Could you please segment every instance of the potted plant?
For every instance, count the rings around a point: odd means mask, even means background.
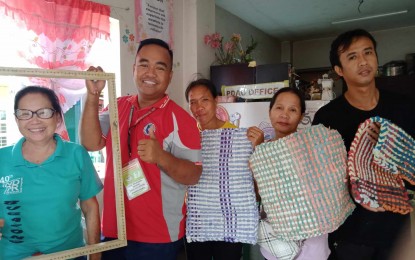
[[[254,61],[252,53],[257,46],[257,42],[256,42],[251,35],[251,42],[243,49],[242,43],[242,39],[240,34],[233,33],[229,41],[224,41],[224,37],[219,33],[212,33],[214,34],[204,36],[204,40],[205,44],[209,46],[215,50],[215,55],[216,59],[213,65],[224,65],[231,64],[248,63]]]
[[[228,85],[251,84],[255,83],[255,62],[252,53],[258,45],[251,35],[251,42],[244,48],[242,44],[242,39],[240,34],[233,33],[229,41],[225,41],[223,36],[219,33],[214,33],[212,34],[205,35],[204,40],[205,44],[215,50],[215,60],[210,68],[210,77],[216,87],[219,94],[220,94],[222,85]]]

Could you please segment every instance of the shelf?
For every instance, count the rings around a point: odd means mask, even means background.
[[[380,89],[385,89],[405,95],[409,96],[415,99],[415,75],[399,75],[397,76],[385,76],[377,77],[376,80],[376,86]]]

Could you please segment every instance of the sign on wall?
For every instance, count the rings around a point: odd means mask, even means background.
[[[282,88],[287,87],[289,83],[287,79],[286,81],[276,82],[263,83],[253,84],[240,85],[228,86],[222,86],[222,96],[234,96],[239,97],[245,99],[261,99],[272,98],[275,92]]]
[[[135,14],[136,38],[138,42],[144,39],[151,38],[158,38],[163,40],[169,43],[170,47],[173,48],[173,0],[135,0]]]

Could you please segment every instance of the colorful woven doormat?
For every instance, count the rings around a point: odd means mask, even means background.
[[[201,241],[215,241],[238,242],[256,244],[257,239],[258,215],[252,174],[248,166],[248,161],[253,149],[251,143],[247,138],[246,133],[247,129],[228,129],[208,130],[202,131],[202,158],[203,172],[197,185],[190,186],[188,190],[186,230],[186,237],[188,242]]]
[[[346,150],[340,134],[335,130],[331,130],[321,125],[309,127],[276,141],[262,144],[256,147],[255,151],[250,159],[251,167],[257,182],[263,205],[274,231],[279,238],[285,240],[300,240],[328,233],[337,229],[352,212],[355,206],[349,194],[346,182]]]
[[[373,117],[360,124],[357,132],[350,148],[348,160],[348,171],[352,188],[352,195],[357,203],[368,205],[373,208],[383,207],[386,210],[406,214],[413,210],[409,202],[408,194],[404,185],[403,179],[407,180],[410,184],[415,184],[415,140],[402,129],[388,120],[378,117]],[[375,122],[380,126],[380,130],[377,142],[370,140],[368,130]]]

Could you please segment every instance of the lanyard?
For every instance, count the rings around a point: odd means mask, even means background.
[[[134,110],[134,105],[132,105],[130,111],[129,115],[128,134],[128,141],[127,139],[128,145],[129,155],[131,158],[131,147],[130,143],[131,139],[131,130],[130,130],[132,126],[135,126],[140,122],[146,117],[150,115],[152,113],[157,109],[156,107],[153,107],[143,115],[137,119],[133,125],[131,126],[132,119]],[[157,108],[164,108],[170,100],[170,99],[167,95],[163,103]]]
[[[131,147],[130,143],[131,139],[131,124],[134,110],[134,106],[131,106],[129,117],[128,132],[128,148],[130,158],[131,156]],[[148,116],[156,110],[156,109],[157,108],[153,107],[143,115],[136,120],[134,125],[132,126],[135,126],[140,122],[146,117]]]

